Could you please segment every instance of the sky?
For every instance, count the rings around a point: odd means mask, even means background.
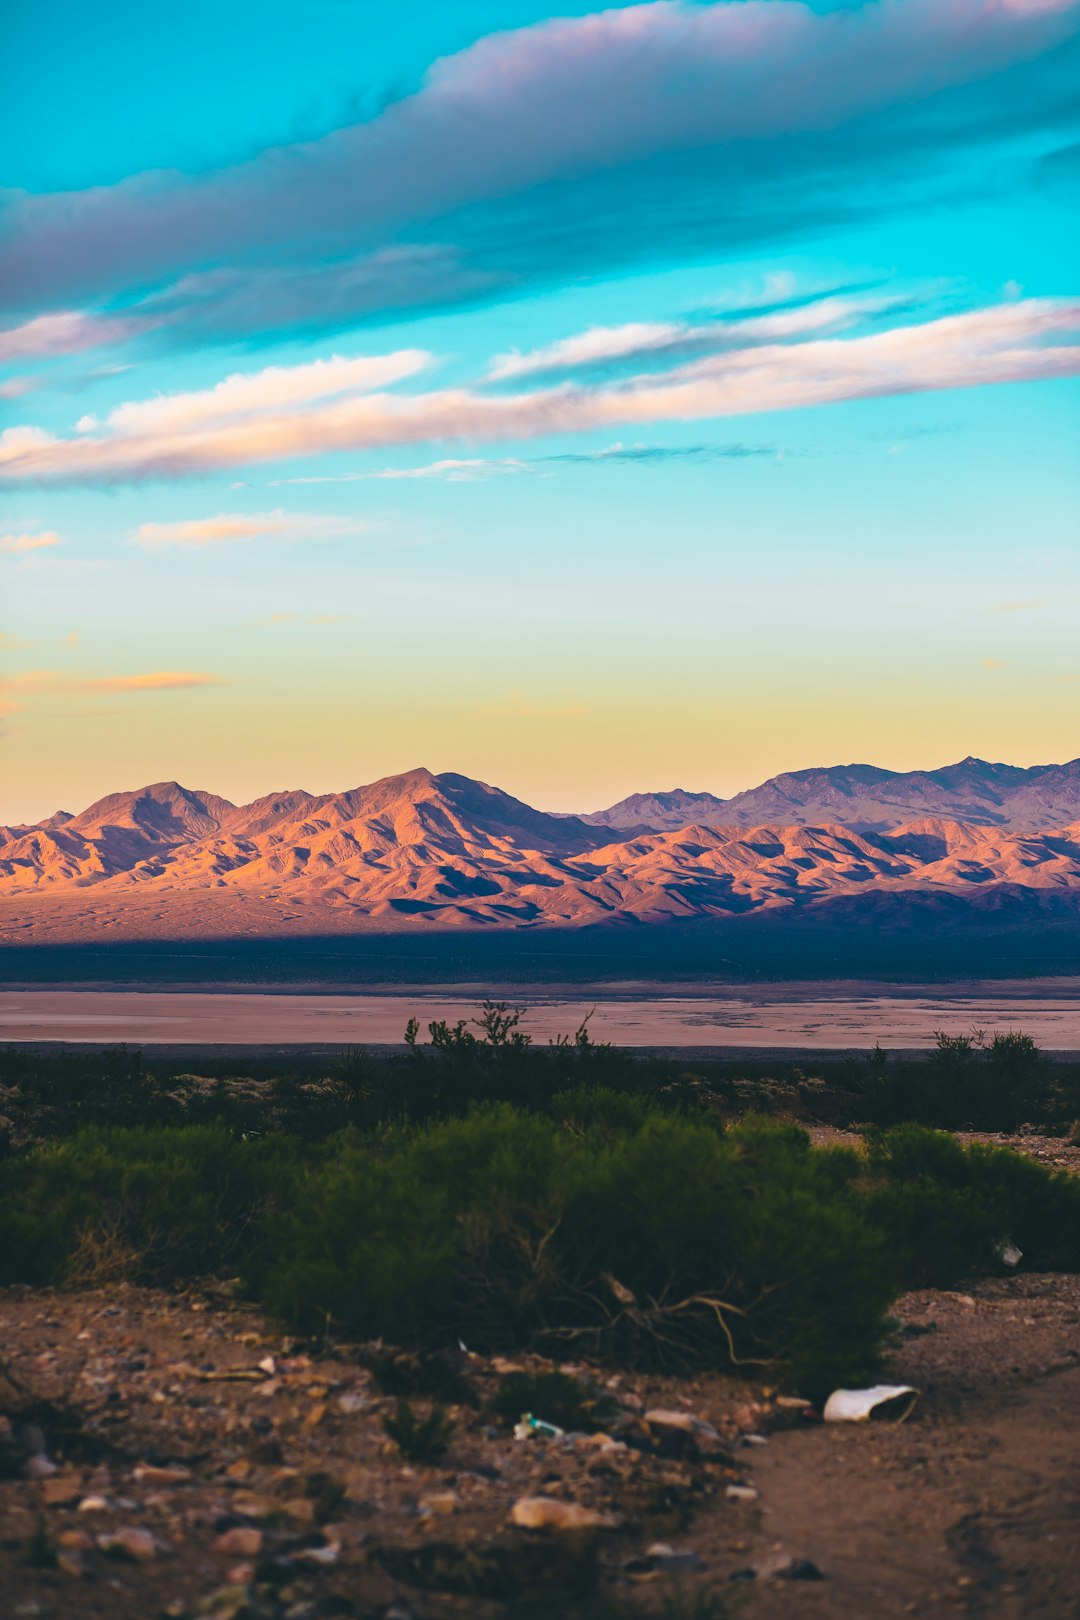
[[[782,771],[854,761],[927,769],[971,754],[1026,765],[1080,756],[1080,0],[662,0],[605,9],[514,0],[384,6],[369,0],[192,0],[182,9],[56,0],[8,19],[0,148],[0,821],[13,824],[171,778],[242,802],[278,788],[342,789],[420,765],[478,776],[546,809],[596,809],[630,793],[682,787],[728,795]]]

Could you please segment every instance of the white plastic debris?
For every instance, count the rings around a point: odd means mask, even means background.
[[[918,1398],[919,1391],[908,1385],[879,1385],[861,1390],[836,1389],[830,1396],[824,1408],[823,1417],[826,1422],[854,1422],[867,1421],[873,1416],[901,1422],[909,1415]]]

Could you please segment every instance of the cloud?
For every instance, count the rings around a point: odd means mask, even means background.
[[[28,553],[62,544],[61,537],[54,531],[48,530],[35,534],[8,534],[0,536],[0,553]],[[1,442],[5,435],[0,435]]]
[[[126,339],[153,324],[144,316],[101,316],[81,311],[59,311],[37,317],[12,328],[0,331],[0,364],[7,364],[14,360],[49,358],[77,353]]]
[[[42,309],[164,287],[173,318],[211,319],[218,298],[242,321],[247,276],[266,324],[311,320],[328,300],[331,319],[364,306],[395,307],[395,284],[419,278],[406,300],[461,299],[572,264],[672,251],[673,239],[727,245],[790,231],[792,224],[905,205],[910,184],[926,189],[939,164],[925,154],[1062,124],[1076,63],[1066,58],[1080,15],[1077,0],[893,0],[817,11],[791,0],[720,0],[711,4],[657,0],[495,33],[433,66],[417,92],[319,140],[269,150],[242,164],[208,174],[149,173],[85,192],[51,195],[8,192],[0,295],[11,310]],[[1003,95],[999,77],[1007,68],[1018,74]]]
[[[981,661],[983,668],[992,671],[996,671],[1007,667],[1006,662],[997,658],[989,657]]]
[[[182,689],[224,685],[224,681],[216,675],[198,672],[176,671],[155,671],[144,673],[83,681],[69,688],[86,691],[117,693]]]
[[[334,357],[291,367],[272,366],[255,373],[237,373],[208,390],[160,396],[150,400],[126,403],[113,410],[101,424],[92,416],[83,417],[76,425],[78,432],[89,433],[102,426],[121,436],[152,432],[173,432],[239,423],[256,415],[357,391],[365,392],[406,378],[430,363],[430,356],[419,350],[405,350],[383,356]]]
[[[244,403],[231,417],[221,409],[219,390],[126,404],[100,429],[61,439],[34,427],[16,427],[0,435],[0,482],[105,483],[197,473],[291,457],[436,441],[523,440],[657,422],[730,417],[860,399],[1080,374],[1080,344],[1067,341],[1080,325],[1080,301],[1032,298],[853,336],[816,337],[793,343],[753,344],[615,382],[569,383],[510,394],[486,393],[463,387],[415,393],[302,391],[293,395],[286,380],[256,407],[257,391],[238,390]]]
[[[291,612],[275,612],[262,619],[251,621],[244,628],[276,627],[287,624],[311,627],[331,627],[351,622],[352,616],[347,614],[330,614],[323,612],[305,614]]]
[[[6,688],[29,692],[54,693],[129,693],[219,686],[227,683],[217,675],[201,672],[166,670],[107,677],[75,676],[54,670],[44,669],[26,672],[5,683]]]
[[[706,324],[682,322],[630,323],[617,327],[596,327],[525,354],[514,352],[494,357],[487,380],[500,381],[538,374],[582,369],[606,363],[629,361],[675,353],[719,351],[752,343],[764,343],[800,337],[813,332],[844,329],[868,314],[880,313],[907,302],[896,297],[846,298],[836,296],[799,302],[795,306],[740,319],[714,320]]]
[[[450,458],[410,468],[384,468],[343,475],[326,475],[289,478],[271,481],[271,486],[338,483],[347,483],[372,480],[411,480],[442,479],[452,482],[472,482],[495,476],[529,471],[529,464],[515,458],[491,459],[480,458],[454,459]]]
[[[315,514],[291,514],[278,509],[265,513],[222,513],[209,518],[142,523],[131,540],[133,544],[147,552],[176,547],[193,549],[212,544],[267,538],[277,538],[293,540],[334,538],[363,532],[365,526],[351,519]]]
[[[553,720],[578,718],[588,713],[588,706],[580,703],[549,705],[536,704],[526,698],[517,690],[511,692],[508,702],[485,711],[486,717],[494,719],[524,719]]]
[[[593,451],[559,453],[537,459],[537,464],[562,463],[592,465],[609,463],[658,464],[670,461],[696,461],[707,462],[716,460],[758,458],[776,459],[782,454],[776,447],[764,446],[698,444],[681,446],[665,446],[640,444],[628,446],[617,443],[607,448]]]
[[[1030,598],[1008,601],[994,605],[989,611],[1000,614],[1010,614],[1037,611],[1047,606],[1049,599],[1045,598]]]

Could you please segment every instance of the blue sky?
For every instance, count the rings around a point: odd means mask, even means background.
[[[188,8],[181,19],[118,4],[103,21],[73,3],[17,19],[0,205],[0,629],[5,820],[34,817],[122,786],[171,777],[242,799],[278,786],[342,787],[417,764],[468,771],[551,808],[591,808],[635,790],[681,785],[729,794],[779,770],[856,759],[904,769],[976,753],[1028,763],[1080,754],[1077,184],[1080,5],[1050,0],[895,0],[843,7],[742,0],[611,8],[514,4],[395,8],[339,3]]]

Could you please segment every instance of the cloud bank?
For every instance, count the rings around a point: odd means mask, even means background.
[[[1027,299],[852,336],[809,337],[800,342],[752,343],[613,382],[568,382],[513,394],[463,387],[405,394],[369,389],[370,380],[385,373],[406,376],[417,367],[416,351],[342,363],[354,384],[344,385],[345,372],[322,373],[318,365],[275,369],[269,385],[266,372],[232,377],[211,390],[124,404],[101,425],[80,422],[82,431],[64,439],[28,425],[0,433],[0,483],[100,483],[183,476],[282,459],[426,442],[524,440],[648,423],[728,417],[893,395],[1080,374],[1080,300]]]
[[[608,262],[673,244],[672,232],[729,245],[790,230],[794,222],[898,205],[908,181],[930,186],[948,149],[1036,128],[1057,129],[1070,105],[1079,0],[885,0],[820,12],[791,0],[656,1],[491,35],[433,66],[419,90],[369,119],[312,142],[268,150],[245,163],[207,175],[150,172],[88,192],[41,196],[7,193],[1,235],[0,303],[16,313],[139,296],[145,318],[233,331],[349,319],[374,310],[473,297],[541,275],[560,254],[562,267],[597,255]],[[1003,99],[994,80],[1007,69],[1019,75]],[[37,322],[28,321],[6,336],[24,342]],[[49,314],[45,320],[76,323],[96,317]],[[61,326],[37,339],[67,342]]]

